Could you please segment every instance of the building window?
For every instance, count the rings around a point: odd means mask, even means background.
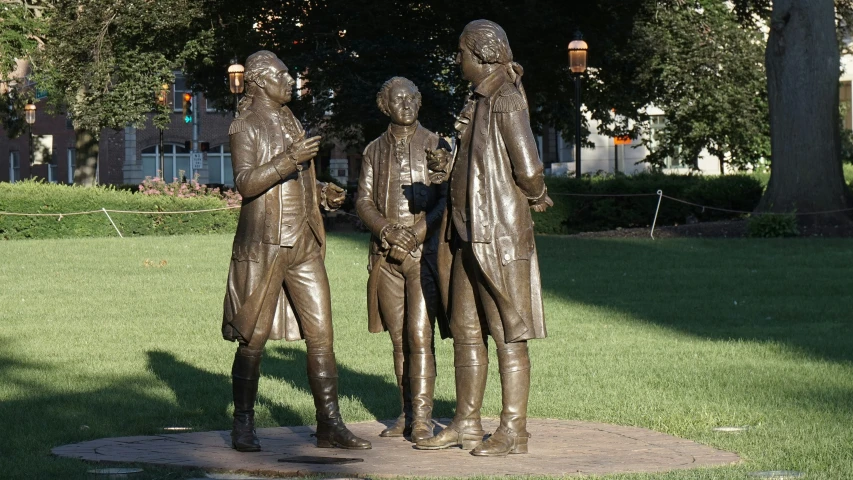
[[[171,182],[179,179],[183,181],[192,176],[192,172],[190,168],[190,153],[183,145],[165,144],[163,150],[164,154],[165,174],[162,178],[168,182]],[[150,177],[159,177],[159,164],[160,158],[158,145],[145,148],[141,151],[143,176]]]
[[[74,178],[75,162],[76,148],[67,148],[67,184],[74,184]]]
[[[205,112],[208,113],[215,113],[219,111],[216,107],[212,101],[205,97],[204,99],[205,107]]]
[[[58,182],[57,175],[57,165],[53,163],[51,163],[47,165],[48,181],[51,183],[56,183]]]
[[[185,77],[179,73],[175,73],[175,82],[173,85],[173,100],[172,104],[174,112],[183,112],[183,93],[193,93],[187,86]],[[197,106],[193,105],[193,110],[197,110]]]
[[[209,181],[210,184],[221,184],[234,187],[233,172],[231,160],[230,145],[224,144],[210,149],[207,154],[208,163]]]
[[[666,124],[664,115],[650,115],[650,150],[655,151],[660,143],[660,139],[664,134]],[[684,164],[683,164],[680,157],[673,158],[671,157],[666,157],[665,162],[665,167],[670,169],[685,168],[688,167]],[[677,152],[681,153],[681,147],[677,147]]]
[[[9,180],[11,184],[21,179],[20,176],[20,152],[16,151],[10,151],[10,161]]]

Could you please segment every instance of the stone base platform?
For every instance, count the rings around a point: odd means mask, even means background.
[[[55,455],[99,462],[200,468],[212,472],[229,472],[281,476],[323,475],[339,477],[466,477],[488,475],[537,475],[560,476],[662,471],[728,465],[740,461],[738,455],[646,429],[588,422],[530,418],[528,428],[532,435],[529,444],[529,454],[503,457],[476,457],[458,448],[434,451],[414,450],[413,444],[401,438],[381,438],[377,434],[392,421],[354,423],[347,426],[357,435],[370,440],[374,447],[370,450],[317,449],[312,435],[314,427],[283,427],[258,429],[263,451],[255,453],[240,453],[230,448],[229,431],[196,432],[102,439],[54,448]],[[278,460],[297,456],[363,460],[344,464],[286,463]],[[498,426],[497,419],[484,419],[483,426],[488,433]]]

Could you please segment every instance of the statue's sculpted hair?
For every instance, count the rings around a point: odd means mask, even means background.
[[[387,116],[389,115],[388,104],[388,95],[392,88],[398,85],[403,85],[408,87],[414,91],[418,106],[420,108],[422,101],[422,97],[416,85],[411,81],[403,77],[395,76],[385,82],[382,86],[377,94],[376,99],[377,105],[382,113]]]
[[[273,66],[275,62],[280,60],[275,54],[266,50],[261,50],[249,56],[246,61],[245,70],[245,81],[246,91],[238,106],[238,116],[243,113],[251,105],[256,89],[264,87],[261,78],[264,73]]]
[[[473,21],[467,24],[461,35],[462,40],[466,45],[483,64],[508,64],[513,61],[513,56],[506,33],[499,25],[494,22],[482,19]]]

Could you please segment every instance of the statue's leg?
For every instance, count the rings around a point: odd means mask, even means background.
[[[453,292],[450,326],[454,341],[454,357],[456,392],[456,410],[454,418],[450,425],[433,437],[417,442],[416,449],[439,449],[457,446],[467,449],[473,448],[481,442],[484,434],[481,424],[480,415],[488,369],[488,357],[483,327],[477,301],[477,293],[473,287],[472,279],[476,279],[476,274],[473,256],[470,247],[466,245],[456,251],[454,256],[451,287]]]
[[[428,274],[423,278],[419,259],[408,257],[403,266],[406,277],[406,329],[408,344],[410,348],[409,376],[411,385],[413,419],[410,438],[412,442],[422,441],[433,436],[434,426],[432,419],[433,401],[436,373],[433,339],[434,324],[427,307],[424,288],[431,288],[426,282],[433,278]]]
[[[408,374],[408,370],[406,344],[404,336],[404,323],[406,299],[404,295],[405,280],[395,265],[389,265],[383,257],[373,268],[379,268],[378,274],[377,289],[379,307],[384,324],[389,333],[393,348],[394,370],[401,403],[401,412],[394,424],[381,432],[380,437],[401,437],[409,434],[411,430],[412,418],[412,396]]]
[[[234,405],[233,424],[231,435],[232,447],[239,451],[246,452],[253,452],[261,449],[256,433],[254,423],[254,410],[258,389],[260,367],[264,346],[269,336],[271,330],[280,288],[284,273],[284,256],[279,255],[271,266],[273,270],[270,279],[271,287],[267,289],[267,295],[263,300],[257,315],[257,320],[250,343],[241,343],[237,349],[232,367],[232,392]]]
[[[252,452],[261,450],[254,426],[254,407],[257,395],[259,378],[259,372],[262,354],[262,350],[252,349],[245,345],[240,345],[237,350],[232,367],[232,390],[234,407],[233,418],[233,426],[231,434],[232,447],[239,451],[246,452]]]
[[[338,401],[338,377],[333,348],[333,335],[329,286],[328,280],[320,249],[309,232],[294,247],[300,258],[289,266],[284,281],[304,335],[307,349],[307,376],[314,400],[318,424],[316,435],[318,447],[336,447],[352,449],[371,449],[370,442],[355,436],[346,427],[341,417]]]
[[[502,407],[500,426],[488,439],[472,451],[472,455],[483,456],[504,456],[510,453],[519,454],[528,452],[527,412],[530,383],[530,364],[527,341],[505,343],[504,332],[498,309],[487,287],[481,283],[479,288],[484,312],[488,320],[490,333],[496,345],[499,369],[501,377]]]

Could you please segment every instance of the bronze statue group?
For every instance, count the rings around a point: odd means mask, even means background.
[[[415,84],[401,76],[388,80],[377,93],[377,107],[391,119],[387,131],[365,148],[356,201],[357,214],[371,232],[367,299],[369,332],[390,332],[401,411],[395,423],[378,434],[385,437],[408,437],[418,449],[440,449],[459,446],[480,457],[527,453],[529,435],[526,424],[531,369],[526,341],[546,337],[531,210],[543,211],[551,205],[529,120],[528,104],[521,81],[522,69],[514,60],[505,32],[494,22],[479,20],[469,23],[462,32],[456,62],[474,88],[457,121],[458,138],[452,153],[446,141],[417,123],[421,97]],[[254,426],[254,410],[263,348],[268,339],[305,340],[307,353],[307,374],[316,409],[318,447],[370,449],[370,442],[351,433],[342,422],[338,401],[329,284],[324,264],[325,234],[319,208],[338,209],[346,193],[336,185],[317,182],[313,159],[318,151],[320,137],[309,137],[287,106],[295,83],[282,61],[269,51],[259,51],[246,60],[246,92],[229,133],[236,186],[243,199],[228,275],[222,331],[225,339],[238,342],[232,370],[234,413],[232,446],[241,452],[261,450]],[[455,416],[450,424],[435,435],[432,411],[436,372],[433,339],[437,324],[442,337],[453,337],[456,396]],[[496,347],[502,394],[500,425],[486,440],[480,417],[488,367],[487,344],[490,335]]]

